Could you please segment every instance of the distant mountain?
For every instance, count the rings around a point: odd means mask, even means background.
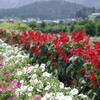
[[[71,3],[64,0],[46,0],[48,1],[44,0],[46,1],[41,1],[32,3],[25,6],[19,8],[9,9],[0,10],[0,18],[7,17],[19,17],[24,19],[25,18],[34,18],[39,17],[41,19],[60,19],[73,18],[75,17],[77,12],[80,11],[79,14],[83,8],[84,9],[89,13],[90,12],[91,12],[91,8],[87,8],[87,7],[74,3]],[[87,10],[89,9],[89,12]]]
[[[65,0],[68,1],[73,2],[79,4],[81,4],[88,7],[94,7],[98,9],[100,9],[100,0]]]
[[[32,3],[36,1],[45,1],[43,0],[0,0],[0,8],[17,8],[28,4]],[[95,7],[100,9],[100,0],[67,0],[65,1],[73,2],[79,4],[81,4],[88,7]],[[62,1],[63,0],[61,0],[61,1]]]

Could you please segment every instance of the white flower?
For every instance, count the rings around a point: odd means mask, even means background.
[[[39,83],[38,79],[35,79],[34,82],[35,84]]]
[[[31,76],[31,75],[27,77],[29,78],[33,77]]]
[[[82,80],[82,83],[85,84],[86,83],[85,80]]]
[[[3,41],[4,40],[0,39],[0,42],[3,43]]]
[[[35,74],[37,70],[38,69],[34,69]]]
[[[35,67],[30,67],[27,69],[27,73],[30,73],[34,68]]]
[[[55,99],[58,100],[73,100],[71,99],[66,99],[69,97],[65,96],[63,95],[65,94],[58,92],[56,95]]]
[[[70,96],[65,96],[66,99],[64,100],[72,100],[72,97]]]
[[[45,71],[45,67],[46,65],[45,64],[41,64],[40,67],[42,70],[42,72]]]
[[[64,88],[64,85],[61,81],[60,84],[60,88]]]
[[[20,92],[20,89],[18,88],[15,90],[18,92]]]
[[[16,57],[23,57],[23,54],[22,56],[19,52]]]
[[[39,84],[39,88],[42,89],[43,88],[43,84]]]
[[[81,94],[78,95],[82,98],[88,98],[87,95]]]
[[[43,92],[39,89],[37,89],[38,92]]]
[[[31,93],[26,94],[30,97],[31,95],[32,97],[32,93]]]
[[[60,96],[62,97],[57,98],[57,100],[65,100],[69,100],[65,98],[67,97],[63,96]]]
[[[33,79],[37,78],[39,76],[36,74],[34,74],[30,77]]]
[[[21,82],[22,85],[24,82],[24,80],[19,81]]]
[[[44,77],[49,77],[53,75],[47,72],[45,72],[41,75]]]
[[[22,75],[22,71],[18,71],[17,74],[18,75]]]
[[[33,89],[33,87],[31,85],[29,88],[28,86],[28,91],[32,91]]]
[[[50,82],[47,82],[47,85],[50,85]]]
[[[38,68],[39,66],[39,64],[37,64],[33,67]]]
[[[65,87],[66,90],[71,90],[71,88],[69,87]]]
[[[69,61],[73,61],[72,62],[76,59],[77,59],[77,56],[74,56],[70,57]]]
[[[75,95],[78,94],[78,90],[74,88],[74,90],[73,88],[70,92],[71,95]]]
[[[15,91],[15,95],[18,96],[19,96],[20,90],[18,87]]]
[[[45,100],[49,99],[45,96],[41,98],[41,100]]]
[[[21,92],[25,92],[27,90],[27,86],[21,86],[20,89]]]
[[[12,47],[9,45],[5,47],[8,49]]]
[[[31,86],[33,84],[34,80],[31,79],[30,82]]]
[[[52,96],[54,99],[53,95],[54,94],[52,92],[48,94],[47,92],[44,97],[43,96],[42,100],[48,100],[46,99],[52,100]]]
[[[56,94],[56,97],[57,99],[64,96],[64,94],[59,92]]]
[[[49,85],[45,87],[45,90],[48,90],[52,87]]]

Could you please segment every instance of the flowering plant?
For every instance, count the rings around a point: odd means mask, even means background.
[[[28,65],[15,71],[13,78],[11,77],[10,76],[9,72],[7,72],[3,74],[3,81],[0,82],[0,90],[1,94],[0,95],[0,99],[11,100],[27,100],[25,99],[31,100],[36,99],[45,100],[49,99],[48,100],[54,99],[52,100],[60,100],[64,99],[73,100],[77,98],[77,100],[79,100],[83,98],[86,100],[90,99],[85,95],[81,94],[79,96],[78,92],[79,93],[77,89],[76,88],[72,89],[69,87],[65,87],[63,83],[58,81],[58,79],[52,76],[52,74],[45,71],[45,64],[41,64],[39,67],[39,64],[37,64],[33,66],[28,64]],[[10,79],[6,81],[6,78]]]
[[[57,77],[62,82],[67,86],[76,86],[81,93],[85,93],[89,95],[91,98],[93,95],[95,93],[98,100],[100,98],[99,94],[100,88],[99,90],[100,84],[100,79],[99,75],[100,71],[99,69],[100,63],[99,65],[100,55],[99,51],[100,53],[99,47],[100,49],[100,43],[98,42],[94,42],[95,45],[93,47],[89,45],[90,36],[87,36],[84,30],[74,31],[71,34],[71,36],[69,36],[65,33],[64,32],[60,32],[58,35],[46,33],[35,32],[31,30],[27,31],[27,32],[23,30],[17,33],[12,31],[10,35],[6,36],[3,36],[6,38],[3,38],[5,41],[11,44],[19,45],[23,47],[24,51],[24,52],[29,54],[31,64],[37,63],[42,64],[40,63],[45,63],[47,67],[46,66],[46,71]],[[14,36],[11,38],[9,38],[9,36]],[[3,30],[1,31],[5,32],[5,30]],[[16,38],[13,37],[15,36]],[[98,88],[98,92],[97,90]]]

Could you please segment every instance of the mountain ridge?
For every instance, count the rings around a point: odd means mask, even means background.
[[[32,3],[38,1],[49,1],[47,0],[8,0],[10,1],[6,0],[0,0],[0,8],[4,9],[2,8],[6,9],[7,8],[16,8]],[[89,7],[94,7],[100,9],[100,0],[65,0],[71,2],[72,2],[83,5]]]
[[[74,18],[76,14],[76,13],[82,9],[88,10],[88,8],[91,12],[91,9],[82,5],[74,3],[69,2],[64,0],[44,0],[46,1],[41,1],[32,3],[18,8],[14,8],[8,9],[0,10],[0,18],[7,17],[18,17],[23,19],[30,18],[37,18],[37,17],[41,19],[59,19]]]

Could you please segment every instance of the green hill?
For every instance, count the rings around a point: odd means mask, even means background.
[[[24,18],[22,19],[27,18],[34,18],[39,17],[41,19],[62,19],[69,18],[73,18],[77,15],[75,14],[82,9],[88,9],[87,7],[77,4],[68,2],[64,0],[50,0],[46,1],[43,1],[35,2],[31,4],[18,8],[10,9],[5,9],[0,11],[0,18],[7,17],[15,17]]]

